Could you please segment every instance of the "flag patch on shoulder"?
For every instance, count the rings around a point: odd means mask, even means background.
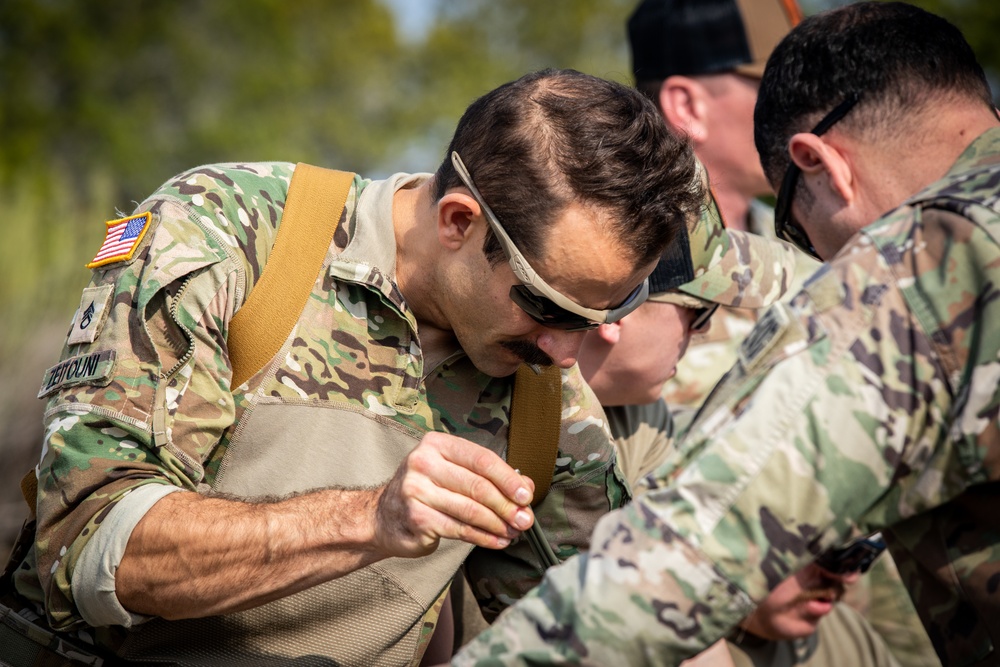
[[[86,264],[86,268],[94,268],[116,262],[129,260],[142,240],[150,222],[151,214],[147,212],[120,219],[106,222],[106,236],[102,245],[92,261]]]

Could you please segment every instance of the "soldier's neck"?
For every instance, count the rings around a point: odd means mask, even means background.
[[[713,192],[716,202],[723,217],[724,223],[727,229],[742,231],[748,231],[750,200],[743,194],[732,190],[715,187]]]

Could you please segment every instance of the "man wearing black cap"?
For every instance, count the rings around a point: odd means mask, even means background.
[[[772,49],[803,16],[794,0],[645,0],[639,4],[627,23],[636,87],[656,103],[668,125],[690,136],[696,154],[710,175],[712,190],[727,228],[750,231],[773,239],[773,210],[755,197],[772,194],[753,143],[753,111],[765,62]],[[688,354],[678,367],[676,376],[665,385],[663,396],[674,411],[682,431],[714,385],[737,359],[737,347],[757,320],[752,311],[724,308],[713,320],[713,327],[693,339]],[[797,265],[789,297],[819,265],[797,252]]]
[[[689,135],[696,154],[710,174],[712,192],[728,228],[775,238],[772,207],[755,198],[772,193],[753,143],[753,115],[759,84],[768,56],[783,37],[803,18],[796,0],[642,0],[629,19],[627,27],[636,87],[656,103],[667,124]],[[713,317],[711,327],[692,336],[686,353],[663,388],[662,395],[672,412],[676,434],[681,435],[718,380],[738,361],[738,348],[757,320],[756,310],[723,306]],[[892,557],[885,557],[849,596],[849,603],[865,614],[900,659],[911,667],[934,667],[939,664],[896,573]],[[820,265],[803,252],[795,252],[796,264],[788,299]]]
[[[771,193],[754,147],[752,122],[758,84],[767,58],[776,43],[803,17],[794,0],[646,0],[640,4],[627,22],[636,86],[658,104],[667,122],[691,136],[697,155],[711,175],[713,191],[729,228],[748,229],[753,197]]]

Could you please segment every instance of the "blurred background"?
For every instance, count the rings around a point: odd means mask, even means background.
[[[455,123],[471,99],[528,71],[545,67],[567,67],[632,84],[624,23],[638,0],[243,0],[235,2],[128,0],[1,0],[0,5],[0,556],[4,559],[26,513],[17,482],[36,461],[40,445],[43,402],[35,398],[45,368],[56,363],[68,324],[91,272],[84,267],[103,240],[104,221],[124,215],[174,173],[203,163],[233,161],[303,161],[380,178],[397,171],[433,171],[441,160]],[[962,29],[989,73],[994,91],[1000,90],[1000,3],[995,0],[914,0],[915,4],[947,17]],[[799,0],[806,15],[843,3],[832,0]]]

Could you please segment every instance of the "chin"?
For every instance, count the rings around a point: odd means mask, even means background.
[[[510,376],[516,372],[522,361],[500,346],[496,346],[492,354],[478,354],[465,352],[477,370],[488,376],[498,378]]]
[[[501,362],[494,358],[484,363],[479,363],[474,359],[472,359],[473,366],[482,373],[488,376],[498,378],[507,377],[515,373],[521,364],[520,361],[509,363]]]
[[[663,385],[659,384],[656,388],[652,389],[646,394],[628,403],[632,404],[641,405],[656,403],[659,400]]]

